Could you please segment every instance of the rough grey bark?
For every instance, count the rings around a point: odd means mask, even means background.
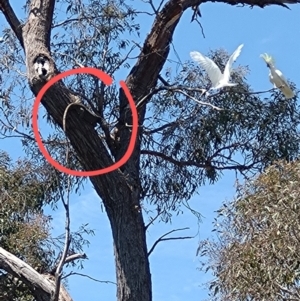
[[[139,176],[140,138],[138,138],[134,152],[128,162],[118,170],[105,175],[91,177],[90,179],[103,202],[111,224],[114,246],[118,289],[117,296],[119,301],[152,301],[151,278],[147,253],[145,228],[142,214],[139,208],[140,185]],[[30,4],[30,11],[28,19],[20,32],[20,23],[13,12],[7,0],[0,0],[0,8],[25,50],[29,85],[35,96],[47,80],[58,74],[49,50],[50,32],[55,0],[32,0]],[[155,19],[150,33],[146,38],[138,60],[126,79],[126,83],[130,90],[134,100],[137,101],[147,94],[155,85],[169,53],[169,46],[175,29],[184,11],[189,8],[209,1],[191,0],[169,0]],[[93,126],[88,120],[82,120],[75,108],[69,114],[68,118],[67,135],[82,165],[85,170],[94,170],[112,165],[113,163],[111,158]],[[43,105],[58,125],[62,127],[64,110],[70,103],[78,101],[78,97],[61,83],[57,83],[48,90],[42,101]],[[126,123],[131,124],[131,116],[130,111],[126,106],[128,102],[124,94],[120,90],[120,120],[117,133],[120,140],[120,148],[116,150],[116,159],[121,158],[126,151],[131,133],[129,128],[125,126]],[[241,1],[226,0],[213,2],[221,2],[233,5],[242,4],[251,6],[282,5],[299,3],[299,0],[291,1],[268,0],[260,1]],[[46,76],[42,79],[37,73],[34,66],[36,59],[42,56],[49,62],[50,67]],[[146,104],[139,111],[139,123],[143,125],[146,109]],[[33,279],[28,278],[28,286],[34,287]]]

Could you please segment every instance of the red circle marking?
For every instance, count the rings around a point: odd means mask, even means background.
[[[107,85],[111,85],[113,81],[109,75],[98,69],[89,67],[84,67],[86,68],[81,68],[69,70],[58,75],[50,79],[42,88],[39,92],[34,103],[33,110],[33,114],[32,118],[34,135],[40,150],[45,157],[47,161],[60,171],[74,176],[94,176],[103,174],[108,173],[117,169],[126,163],[130,157],[133,151],[135,145],[138,129],[138,116],[136,107],[134,101],[130,92],[125,82],[120,80],[120,85],[125,93],[126,96],[129,102],[130,108],[132,112],[132,132],[128,148],[126,152],[122,158],[111,166],[105,168],[92,171],[78,171],[67,168],[61,165],[50,156],[43,143],[39,134],[37,118],[38,112],[38,108],[42,98],[46,91],[55,83],[61,79],[70,75],[76,74],[85,73],[91,74],[99,78],[103,83]]]

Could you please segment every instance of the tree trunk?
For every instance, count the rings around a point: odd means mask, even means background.
[[[102,199],[110,221],[113,237],[118,288],[117,295],[119,301],[152,301],[151,278],[146,243],[145,227],[139,203],[140,192],[139,173],[140,141],[139,137],[133,154],[127,163],[118,170],[105,175],[97,176],[90,178],[98,194]],[[24,48],[29,82],[32,91],[36,95],[47,81],[58,73],[55,67],[55,63],[50,55],[49,46],[54,5],[55,0],[31,0],[28,19],[23,27],[16,17],[7,0],[0,0],[0,8]],[[192,0],[168,0],[155,19],[151,31],[145,40],[139,59],[127,78],[126,83],[136,103],[150,91],[156,84],[158,76],[167,58],[174,31],[184,10],[208,1]],[[68,117],[67,135],[82,165],[84,170],[94,170],[112,165],[114,163],[95,129],[87,120],[83,120],[76,112],[76,110],[71,110]],[[61,83],[50,88],[41,102],[57,124],[62,127],[64,111],[68,104],[78,100],[77,96]],[[131,124],[131,115],[127,108],[123,109],[127,102],[122,92],[120,95],[120,123],[118,127],[118,133],[120,140],[120,147],[116,155],[116,161],[125,153],[130,135],[130,128],[126,127],[126,123]],[[248,0],[244,1],[228,0],[212,2],[222,2],[234,5],[243,4],[262,6],[273,4],[282,5],[286,3],[298,3],[298,0],[283,1],[277,0]],[[37,73],[34,63],[41,56],[46,59],[49,64],[47,75],[43,80]],[[146,106],[139,108],[139,124],[143,124],[146,110]],[[49,301],[45,298],[37,300]]]
[[[120,301],[137,300],[152,301],[151,281],[151,277],[147,252],[145,229],[139,206],[129,205],[131,203],[133,205],[131,196],[124,196],[121,204],[119,208],[115,208],[107,211],[111,226],[113,236],[117,284],[117,299]]]

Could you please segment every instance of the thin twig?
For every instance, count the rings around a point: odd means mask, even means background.
[[[149,226],[153,224],[156,219],[160,216],[162,212],[160,212],[153,218],[151,218],[151,220],[145,227],[145,232],[147,230]]]
[[[85,253],[81,254],[79,253],[75,253],[77,254],[73,254],[69,256],[65,259],[64,264],[65,265],[76,260],[83,259],[87,259],[87,257]],[[51,275],[55,275],[55,271],[57,270],[57,266],[54,266],[54,267],[50,272]]]
[[[55,273],[55,290],[53,295],[52,296],[51,301],[58,301],[59,299],[59,295],[61,282],[63,265],[64,265],[67,257],[71,240],[70,229],[70,214],[69,207],[70,187],[70,175],[68,175],[67,192],[67,196],[65,201],[63,194],[61,186],[59,189],[60,195],[63,205],[65,209],[66,218],[65,223],[65,238],[64,249],[60,260]],[[58,175],[58,171],[57,174],[57,178],[59,181]],[[68,145],[67,147],[67,154],[68,152]]]
[[[181,90],[176,90],[176,89],[173,91],[178,92],[188,97],[198,103],[202,105],[209,106],[213,108],[214,109],[220,111],[225,109],[223,109],[218,107],[213,105],[213,104],[210,103],[197,100],[196,98]]]
[[[205,102],[198,100],[194,97],[185,92],[186,91],[196,92],[200,92],[204,94],[206,90],[201,88],[196,88],[179,85],[170,84],[165,81],[160,75],[159,78],[164,84],[164,86],[161,86],[154,89],[146,95],[140,100],[138,102],[136,106],[137,108],[141,106],[147,101],[154,95],[161,91],[171,91],[180,93],[188,97],[198,103],[202,105],[209,106],[217,110],[225,110],[223,109],[218,107],[211,104],[212,103]],[[233,91],[234,93],[250,95],[268,93],[277,90],[277,88],[273,88],[271,89],[262,91],[254,92],[250,92],[242,91],[244,92],[237,91]],[[226,92],[227,91],[222,90],[214,94],[211,94],[206,97],[208,99],[222,94]]]
[[[262,91],[254,92],[246,92],[234,91],[235,93],[242,94],[251,95],[258,94],[262,94],[272,92],[278,89],[279,88],[270,88],[272,89]]]
[[[167,238],[163,238],[170,234],[178,231],[181,231],[189,229],[187,226],[186,228],[176,229],[173,230],[168,232],[160,237],[161,238],[157,239],[151,248],[148,253],[148,256],[150,256],[150,255],[153,251],[159,242],[170,240],[188,239],[194,238],[192,237],[177,237]]]
[[[73,18],[67,19],[63,21],[62,21],[59,23],[53,24],[52,27],[53,28],[59,27],[67,24],[71,22],[78,21],[76,22],[80,21],[84,21],[82,20],[87,19],[82,17],[80,18]]]
[[[252,164],[248,165],[244,165],[240,164],[228,166],[221,166],[217,165],[215,166],[210,163],[211,164],[203,163],[199,163],[192,160],[182,160],[180,161],[174,158],[163,153],[157,151],[151,150],[141,149],[141,154],[145,155],[149,155],[159,157],[164,160],[169,162],[177,166],[183,167],[184,166],[191,166],[201,168],[212,168],[216,170],[239,170],[240,172],[244,170],[247,170],[254,166],[257,162],[253,162]]]
[[[203,38],[207,38],[205,36],[203,27],[200,21],[196,18],[195,20],[200,27],[201,29],[201,31]]]
[[[111,284],[118,285],[114,282],[110,281],[102,281],[94,278],[85,274],[75,272],[71,272],[69,273],[63,277],[63,279],[73,275],[76,275],[86,277],[94,281],[101,283]]]

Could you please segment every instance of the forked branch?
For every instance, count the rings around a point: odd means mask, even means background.
[[[148,257],[152,253],[159,242],[170,240],[176,240],[189,239],[194,238],[190,236],[178,237],[171,237],[167,238],[165,237],[172,233],[189,229],[190,228],[182,228],[180,229],[175,229],[170,231],[163,235],[158,239],[155,242],[148,252]]]

